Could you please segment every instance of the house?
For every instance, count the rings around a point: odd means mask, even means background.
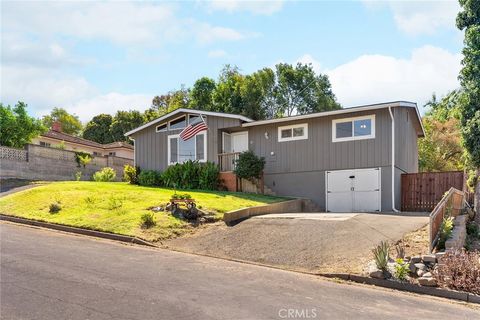
[[[218,163],[221,171],[232,171],[233,161],[241,151],[249,150],[266,159],[264,178],[265,185],[279,195],[311,198],[323,210],[335,212],[378,211],[395,211],[401,207],[401,195],[400,174],[418,172],[418,157],[417,138],[425,136],[417,105],[411,102],[398,101],[268,120],[255,121],[239,115],[184,109],[178,109],[125,134],[135,140],[135,163],[142,169],[164,170],[170,165],[190,159]],[[209,129],[184,142],[179,136],[180,131],[190,123],[200,121],[202,115]]]
[[[47,132],[31,140],[33,145],[34,144],[46,147],[54,147],[61,148],[72,151],[81,151],[89,153],[95,156],[114,156],[129,159],[134,159],[134,150],[133,146],[125,142],[114,142],[107,144],[102,144],[89,140],[78,137],[62,132],[60,123],[54,122],[51,129]]]

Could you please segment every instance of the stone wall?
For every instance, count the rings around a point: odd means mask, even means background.
[[[99,157],[93,157],[91,162],[84,167],[79,167],[75,160],[75,153],[76,152],[28,144],[24,150],[18,149],[14,149],[0,146],[0,179],[7,179],[11,178],[33,180],[55,181],[58,180],[75,180],[75,172],[82,171],[82,180],[91,180],[94,173],[105,167],[112,167],[117,173],[117,180],[121,180],[123,173],[123,168],[125,164],[133,165],[133,160],[111,156]]]
[[[466,224],[468,216],[466,215],[460,215],[455,218],[454,223],[454,227],[452,231],[451,237],[445,242],[445,251],[455,251],[460,250],[464,247],[466,239]]]

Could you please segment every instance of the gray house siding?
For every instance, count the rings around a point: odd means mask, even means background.
[[[383,211],[392,211],[391,190],[391,119],[388,109],[381,109],[372,111],[349,113],[340,115],[249,127],[249,148],[258,155],[266,158],[265,174],[265,182],[267,186],[279,194],[311,198],[325,211],[326,193],[325,174],[326,170],[334,170],[368,168],[381,167],[381,207]],[[399,208],[401,199],[400,176],[402,172],[417,172],[417,152],[416,143],[417,135],[411,121],[405,125],[407,112],[406,108],[394,108],[394,115],[396,122],[396,141],[403,141],[396,146],[396,157],[401,169],[395,169],[395,206]],[[332,142],[332,120],[353,117],[362,116],[375,114],[375,138],[355,141]],[[302,140],[278,142],[278,126],[308,123],[308,139]],[[268,140],[265,133],[268,133]]]
[[[164,171],[168,165],[168,136],[181,133],[181,129],[162,132],[156,132],[156,125],[153,125],[131,135],[135,142],[135,165],[144,170],[155,170]],[[221,134],[219,129],[240,126],[241,121],[237,119],[228,118],[213,116],[207,116],[206,121],[208,126],[207,135],[207,161],[218,163],[218,154],[221,149]],[[164,119],[167,121],[180,117],[183,113]]]

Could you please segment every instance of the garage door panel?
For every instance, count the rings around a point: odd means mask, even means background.
[[[327,195],[327,199],[328,211],[333,212],[351,212],[352,210],[352,195],[351,191],[347,192],[343,192],[329,193]]]
[[[356,170],[355,173],[354,185],[355,191],[375,191],[379,189],[379,170],[374,170],[376,169],[370,170],[371,169],[367,170]]]
[[[352,187],[352,181],[349,177],[354,175],[353,170],[343,170],[341,171],[337,171],[327,172],[328,190],[330,192],[350,192]]]
[[[379,197],[380,195],[379,191],[371,191],[369,192],[354,192],[354,201],[353,210],[361,212],[369,212],[380,211],[380,206],[379,208],[380,201]]]

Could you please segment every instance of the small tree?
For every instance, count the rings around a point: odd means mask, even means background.
[[[15,148],[22,148],[34,138],[43,133],[47,130],[40,121],[29,116],[26,110],[28,106],[22,102],[18,102],[13,108],[9,105],[6,106],[0,103],[0,145]]]
[[[249,180],[257,179],[261,178],[262,173],[264,169],[265,164],[265,160],[263,157],[259,157],[254,154],[253,151],[245,151],[239,155],[239,158],[235,162],[235,167],[234,172],[238,178],[241,178]]]

